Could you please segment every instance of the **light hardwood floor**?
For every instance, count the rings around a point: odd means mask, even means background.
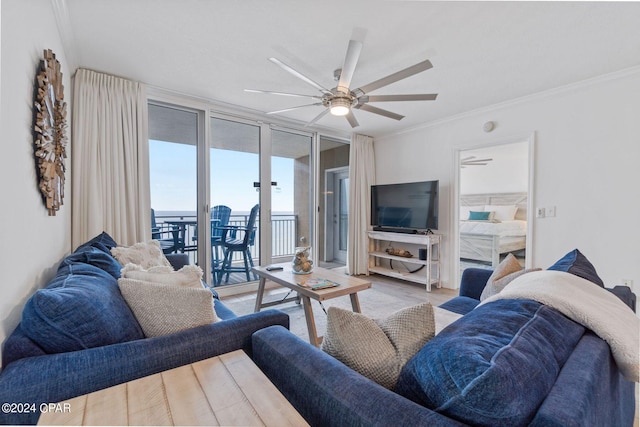
[[[358,293],[362,314],[372,318],[384,318],[398,310],[428,301],[435,307],[458,295],[458,290],[439,288],[441,289],[432,288],[432,292],[426,292],[424,285],[420,285],[378,275],[362,276],[363,279],[372,281],[372,288]],[[290,328],[292,332],[304,340],[308,341],[308,333],[302,305],[291,302],[273,307],[281,310],[290,315]],[[252,313],[255,307],[256,293],[250,293],[221,298],[226,306],[239,315]],[[323,336],[326,330],[326,315],[318,301],[312,301],[313,309],[318,335]],[[277,288],[265,291],[264,302],[284,299],[290,289]],[[346,309],[351,310],[350,298],[346,296],[325,301],[322,303],[325,309],[331,306],[335,306]]]

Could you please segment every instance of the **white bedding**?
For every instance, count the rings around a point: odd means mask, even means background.
[[[503,221],[499,222],[479,221],[474,221],[464,220],[460,222],[460,233],[470,233],[488,235],[497,235],[501,237],[506,237],[525,236],[526,234],[527,225],[526,221],[520,220]]]

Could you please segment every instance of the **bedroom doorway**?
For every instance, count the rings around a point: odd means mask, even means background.
[[[480,145],[458,149],[455,157],[457,175],[455,216],[456,242],[456,274],[458,283],[463,270],[470,267],[493,269],[511,252],[525,268],[531,266],[531,243],[532,207],[533,136],[501,143]]]

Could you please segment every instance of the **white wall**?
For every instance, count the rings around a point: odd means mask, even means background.
[[[0,118],[2,127],[1,137],[2,158],[0,170],[0,179],[2,183],[0,215],[1,238],[0,257],[0,343],[4,341],[19,322],[23,306],[29,296],[52,277],[60,261],[71,249],[70,228],[70,159],[66,159],[67,173],[64,204],[55,216],[49,217],[38,188],[33,152],[32,117],[34,98],[34,80],[44,49],[52,49],[62,65],[66,97],[70,116],[71,86],[70,82],[71,72],[67,66],[63,49],[54,18],[50,0],[1,0],[1,63],[0,83],[1,103]]]
[[[452,218],[454,174],[454,149],[517,140],[535,133],[535,154],[533,207],[557,206],[556,218],[535,219],[533,226],[533,266],[546,268],[571,249],[578,248],[590,259],[607,285],[611,286],[623,279],[634,279],[636,294],[640,289],[640,223],[637,218],[640,208],[640,69],[634,69],[479,111],[404,133],[375,139],[377,183],[439,179],[441,188],[440,218],[440,233],[445,235],[443,251],[444,270],[443,277],[447,287],[456,287],[452,255]],[[499,124],[491,134],[483,132],[482,125],[490,120]]]
[[[460,173],[459,190],[461,194],[505,193],[514,192],[527,192],[529,187],[528,158],[528,141],[497,145],[485,148],[461,151],[460,156],[461,160],[474,155],[474,160],[483,159],[492,159],[484,165],[469,165],[461,168]]]

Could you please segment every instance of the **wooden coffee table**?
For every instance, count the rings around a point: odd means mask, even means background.
[[[263,308],[301,299],[303,304],[310,343],[317,347],[322,343],[322,337],[318,337],[310,299],[321,301],[343,296],[349,295],[353,311],[360,313],[361,311],[357,292],[371,288],[371,282],[319,267],[315,267],[311,274],[304,275],[294,274],[289,263],[274,264],[284,268],[281,270],[267,271],[265,267],[255,267],[251,270],[260,277],[255,308],[255,313]],[[272,302],[262,303],[267,279],[296,292],[296,296]],[[312,290],[297,284],[310,279],[326,279],[338,283],[340,286],[318,290]]]
[[[37,425],[209,425],[242,426],[253,425],[278,426],[308,426],[306,422],[242,349],[198,362],[162,372],[62,402],[58,407],[69,410],[42,413]]]

